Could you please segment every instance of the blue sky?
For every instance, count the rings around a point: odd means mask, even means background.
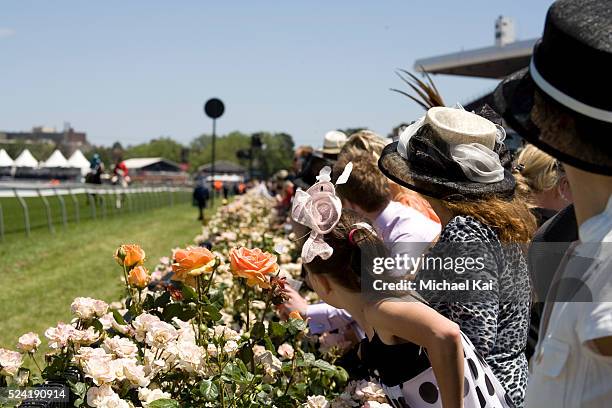
[[[394,73],[395,68],[412,68],[415,59],[493,44],[494,20],[501,14],[515,18],[518,40],[540,36],[549,0],[317,1],[119,1],[57,1],[3,0],[0,4],[0,130],[26,130],[38,124],[60,128],[66,120],[76,129],[86,131],[91,142],[108,145],[117,140],[129,145],[164,135],[186,143],[202,132],[210,132],[211,122],[203,116],[202,103],[210,97],[219,97],[226,103],[226,113],[218,122],[218,132],[286,131],[300,144],[319,144],[325,131],[335,128],[365,126],[385,135],[399,122],[412,120],[422,113],[419,107],[388,89],[402,85]],[[494,87],[495,81],[436,75],[435,82],[449,104],[468,100]]]

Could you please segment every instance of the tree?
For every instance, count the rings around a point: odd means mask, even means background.
[[[163,137],[151,140],[150,142],[140,144],[133,146],[128,146],[124,151],[124,159],[139,157],[162,157],[175,162],[181,162],[183,148],[185,147],[181,144],[168,137]]]
[[[264,145],[258,157],[256,154],[257,160],[257,164],[256,168],[260,170],[263,177],[270,177],[276,172],[282,169],[290,169],[292,165],[292,161],[294,152],[294,143],[292,137],[285,133],[265,133],[260,133]]]

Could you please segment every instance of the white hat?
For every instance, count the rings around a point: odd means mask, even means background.
[[[319,150],[320,153],[327,154],[338,154],[343,146],[346,142],[347,138],[346,134],[340,131],[328,131],[324,137],[323,148]]]

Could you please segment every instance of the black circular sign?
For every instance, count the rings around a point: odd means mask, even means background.
[[[207,101],[204,106],[204,110],[207,116],[213,119],[219,118],[224,112],[225,107],[221,100],[216,98],[212,98]]]

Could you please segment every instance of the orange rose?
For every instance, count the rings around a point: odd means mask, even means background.
[[[196,281],[189,278],[212,272],[216,262],[216,259],[213,253],[207,249],[202,247],[189,247],[185,249],[180,249],[175,252],[174,257],[175,262],[171,265],[174,272],[174,280],[183,281],[190,284]]]
[[[263,252],[260,248],[251,249],[244,247],[238,249],[232,248],[229,253],[231,269],[234,275],[247,279],[247,285],[252,286],[258,285],[263,288],[270,288],[270,283],[266,276],[278,271],[277,257],[267,252]]]
[[[288,316],[289,318],[290,319],[296,319],[303,320],[303,318],[297,310],[293,310],[295,311],[290,312]]]
[[[129,284],[138,288],[142,288],[146,287],[149,283],[151,279],[149,272],[145,267],[141,266],[137,266],[132,268],[128,276],[128,282]]]
[[[128,269],[138,265],[143,265],[145,258],[145,252],[139,245],[135,244],[122,244],[116,251],[114,256],[119,265],[128,267]]]

